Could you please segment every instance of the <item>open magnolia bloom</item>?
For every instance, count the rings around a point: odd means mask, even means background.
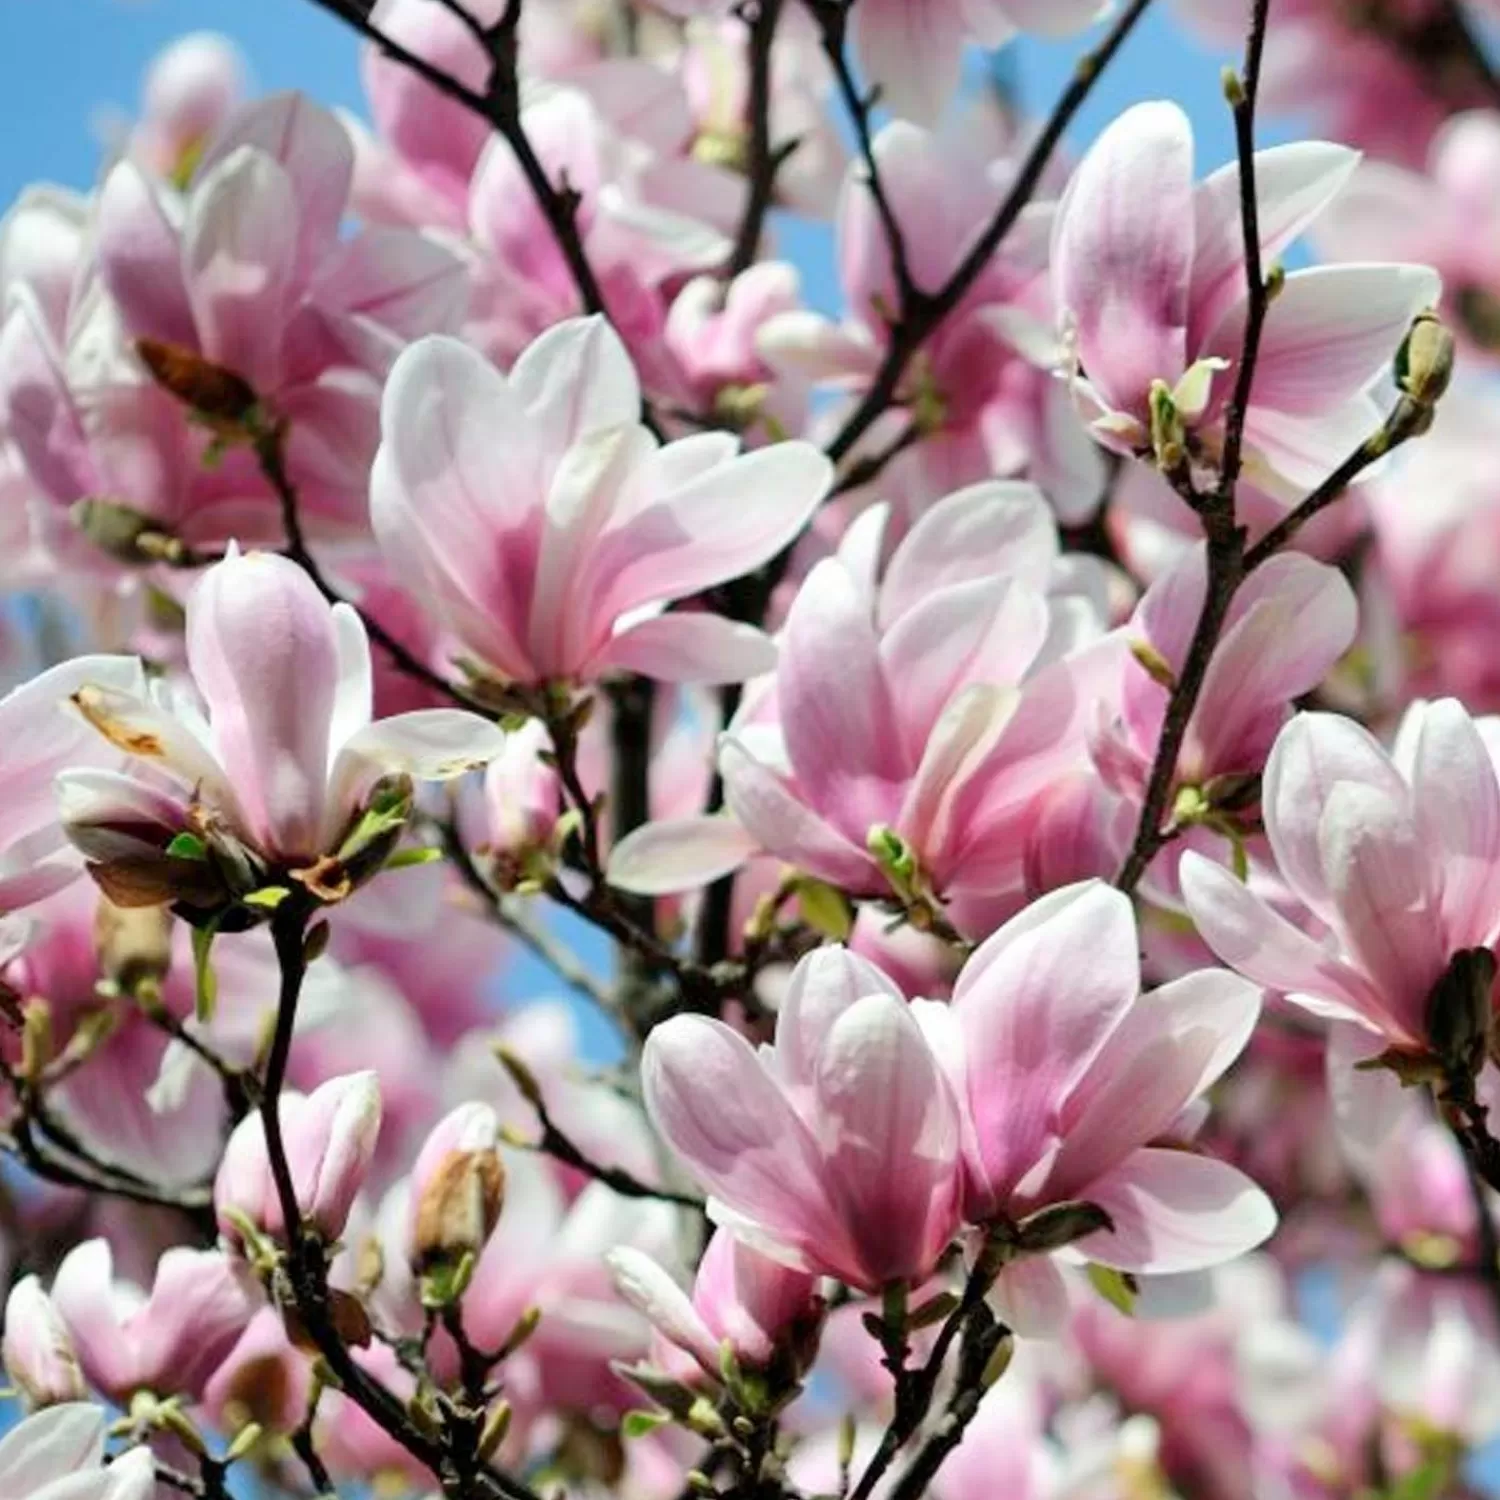
[[[362,622],[348,605],[329,606],[303,570],[283,557],[233,551],[198,583],[187,607],[187,663],[208,714],[163,680],[135,692],[87,677],[72,693],[72,704],[106,740],[131,758],[127,771],[67,771],[58,780],[64,826],[103,888],[122,906],[179,900],[206,907],[255,891],[274,873],[299,880],[319,899],[337,900],[378,869],[393,848],[410,803],[412,780],[446,780],[487,762],[504,744],[498,727],[462,710],[429,709],[372,722],[370,653]]]
[[[1184,858],[1181,877],[1188,908],[1204,940],[1222,961],[1318,1015],[1356,1023],[1371,1034],[1372,1051],[1383,1044],[1416,1060],[1437,1052],[1441,1061],[1466,1064],[1453,1049],[1482,1048],[1490,1017],[1491,951],[1500,933],[1500,782],[1480,730],[1456,699],[1412,706],[1391,755],[1359,724],[1331,713],[1301,713],[1281,731],[1266,766],[1261,803],[1267,836],[1285,882],[1328,934],[1319,941],[1277,913],[1232,874],[1195,854]]]
[[[706,611],[666,611],[664,606],[751,571],[775,556],[798,535],[827,491],[833,472],[827,459],[808,442],[783,442],[745,455],[729,433],[705,432],[661,446],[640,421],[641,392],[629,357],[610,325],[597,317],[561,322],[533,343],[505,376],[473,349],[452,339],[423,339],[398,360],[386,388],[382,414],[383,439],[371,479],[371,517],[388,564],[489,674],[523,687],[559,680],[590,681],[612,670],[630,670],[667,681],[732,682],[758,675],[775,664],[774,646],[760,631]]]
[[[1150,454],[1176,442],[1193,458],[1216,462],[1243,344],[1248,309],[1237,166],[1231,163],[1195,186],[1192,125],[1175,103],[1151,102],[1131,108],[1103,132],[1080,165],[1059,206],[1052,244],[1052,279],[1064,337],[1071,345],[1077,401],[1098,440],[1121,453]],[[1317,267],[1287,274],[1268,310],[1245,427],[1245,480],[1257,490],[1284,500],[1300,498],[1381,427],[1382,411],[1370,391],[1387,371],[1416,313],[1436,303],[1442,286],[1435,271],[1416,265],[1363,264]],[[1256,153],[1261,262],[1268,269],[1346,183],[1358,160],[1357,153],[1329,142],[1301,142]]]

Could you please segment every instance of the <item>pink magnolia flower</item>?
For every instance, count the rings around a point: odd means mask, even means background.
[[[73,1248],[60,1264],[52,1285],[52,1299],[69,1333],[88,1382],[114,1402],[128,1407],[132,1394],[144,1390],[163,1398],[176,1394],[194,1398],[252,1317],[259,1301],[255,1286],[224,1252],[173,1247],[160,1256],[151,1292],[113,1278],[111,1246],[106,1239],[93,1239]]]
[[[77,657],[41,673],[0,699],[0,860],[0,914],[33,905],[74,881],[83,871],[64,834],[52,788],[58,773],[79,766],[110,767],[120,763],[119,752],[101,743],[88,727],[66,711],[69,697],[90,682],[117,692],[143,691],[144,681],[139,663],[113,657],[92,655]]]
[[[620,1292],[649,1319],[659,1336],[652,1362],[694,1384],[720,1381],[726,1345],[742,1369],[764,1370],[782,1356],[793,1379],[810,1360],[822,1311],[815,1276],[772,1260],[721,1230],[714,1234],[699,1264],[690,1297],[663,1267],[641,1251],[624,1246],[607,1257]]]
[[[87,1394],[81,1369],[63,1321],[35,1274],[17,1281],[6,1300],[3,1339],[0,1343],[0,1358],[11,1381],[21,1390],[30,1408],[37,1408],[84,1400]]]
[[[294,1431],[304,1419],[312,1384],[311,1360],[291,1342],[279,1309],[268,1304],[255,1313],[231,1351],[227,1354],[205,1386],[203,1393],[204,1412],[220,1431],[233,1435],[248,1422],[256,1422],[267,1432],[285,1435]]]
[[[1203,970],[1142,995],[1135,916],[1128,898],[1098,881],[1053,891],[1028,907],[979,946],[958,977],[951,1006],[925,1005],[923,1019],[966,1107],[965,1214],[974,1222],[1021,1219],[1052,1204],[1081,1199],[1106,1211],[1114,1224],[1079,1241],[1077,1249],[1092,1260],[1128,1271],[1161,1273],[1203,1269],[1240,1255],[1267,1239],[1277,1220],[1268,1198],[1238,1170],[1213,1158],[1157,1144],[1182,1135],[1182,1116],[1239,1056],[1259,1016],[1259,998],[1253,986],[1219,970]],[[999,1290],[1020,1326],[1048,1327],[1067,1302],[1056,1268],[1047,1257],[1029,1257],[1005,1269]]]
[[[135,1448],[103,1465],[107,1415],[99,1406],[75,1402],[40,1411],[17,1424],[0,1441],[0,1500],[150,1500],[156,1492],[155,1468],[150,1451],[144,1447]]]
[[[667,316],[663,335],[680,368],[685,403],[694,413],[716,413],[739,427],[753,431],[762,423],[768,435],[802,430],[807,402],[806,384],[790,375],[777,376],[758,349],[758,331],[776,316],[795,311],[800,301],[800,280],[794,267],[784,262],[766,261],[755,264],[725,285],[718,277],[695,277],[680,290]]]
[[[715,211],[725,196],[719,174],[675,154],[691,129],[679,87],[658,70],[641,64],[624,76],[628,86],[617,99],[570,85],[541,89],[523,106],[522,125],[551,180],[566,180],[579,197],[574,221],[615,327],[623,337],[649,389],[657,390],[669,381],[670,363],[662,360],[661,338],[672,292],[685,276],[718,268],[729,255],[730,243],[718,222],[733,223],[739,191],[731,188],[728,202]],[[473,175],[468,206],[468,227],[478,251],[468,337],[496,359],[508,364],[551,326],[584,312],[575,279],[548,223],[522,164],[504,139],[492,135]]]
[[[1024,475],[1039,484],[1064,520],[1080,521],[1096,506],[1103,488],[1103,470],[1063,386],[1051,373],[1059,355],[1050,331],[1054,316],[1045,270],[1052,204],[1030,206],[951,314],[942,320],[910,367],[897,394],[920,439],[882,472],[881,495],[905,489],[915,511],[952,490],[998,476]],[[992,160],[967,139],[947,139],[898,121],[880,130],[874,152],[890,207],[901,225],[912,277],[922,289],[936,292],[962,263],[1012,183],[1017,161],[1009,153]],[[890,318],[899,307],[898,287],[882,218],[863,174],[852,168],[845,182],[838,213],[839,265],[847,319],[838,325],[812,312],[791,312],[769,319],[759,336],[762,353],[773,368],[862,390],[872,382],[884,356]],[[887,444],[902,431],[893,420],[869,438],[873,449]]]
[[[279,555],[234,553],[204,573],[187,606],[187,661],[208,716],[164,682],[133,692],[84,676],[72,702],[107,740],[133,757],[128,773],[69,772],[59,780],[64,823],[75,844],[96,864],[162,853],[174,835],[193,823],[195,808],[272,866],[308,866],[339,849],[382,775],[444,780],[484,763],[503,744],[500,731],[474,714],[439,708],[371,722],[370,653],[358,615],[346,605],[329,606],[303,570]]]
[[[878,969],[840,948],[830,946],[800,960],[779,1010],[774,1045],[759,1053],[723,1023],[700,1016],[676,1016],[650,1033],[642,1060],[643,1095],[652,1121],[673,1151],[711,1192],[709,1215],[738,1239],[787,1265],[834,1277],[865,1291],[928,1277],[959,1226],[960,1132],[958,1104],[904,997]]]
[[[769,852],[858,896],[881,897],[892,892],[887,829],[916,861],[910,883],[946,903],[961,929],[983,932],[998,906],[1014,899],[1024,884],[1025,829],[1035,798],[1083,755],[1070,646],[1098,629],[1090,606],[1074,596],[1047,597],[1058,544],[1047,506],[1031,486],[998,483],[962,490],[928,511],[893,554],[877,586],[843,558],[825,559],[807,576],[788,614],[772,694],[764,711],[743,713],[722,740],[719,757],[729,808],[749,835]]]
[[[1494,354],[1500,347],[1500,123],[1492,111],[1476,109],[1453,116],[1431,141],[1425,173],[1386,162],[1365,162],[1316,228],[1313,239],[1320,253],[1336,261],[1362,261],[1376,254],[1431,264],[1443,276],[1446,318],[1455,329],[1468,334],[1472,352]]]
[[[286,1091],[279,1100],[280,1119],[298,1208],[305,1224],[330,1242],[341,1236],[351,1207],[369,1171],[381,1122],[381,1093],[376,1074],[367,1072],[331,1079],[306,1096]],[[270,1237],[284,1237],[286,1230],[280,1197],[273,1179],[262,1118],[258,1111],[243,1118],[230,1136],[214,1184],[214,1204],[221,1232],[231,1245],[242,1246],[242,1220]]]
[[[1123,454],[1150,454],[1153,442],[1153,388],[1165,392],[1196,453],[1214,460],[1242,348],[1246,299],[1237,166],[1228,165],[1194,186],[1192,126],[1177,105],[1157,101],[1129,109],[1099,137],[1079,167],[1058,210],[1052,246],[1052,287],[1075,368],[1074,391],[1097,439]],[[1286,503],[1313,487],[1382,423],[1371,388],[1385,375],[1414,315],[1438,300],[1440,279],[1426,267],[1374,264],[1322,267],[1289,273],[1267,316],[1245,430],[1247,483]],[[1346,182],[1357,161],[1355,153],[1330,143],[1304,142],[1260,152],[1256,157],[1262,255],[1267,266],[1308,226]]]
[[[98,211],[98,272],[131,335],[184,348],[239,375],[284,418],[315,425],[320,412],[319,377],[340,369],[381,375],[409,336],[454,325],[462,310],[463,270],[455,257],[420,236],[384,231],[341,241],[338,231],[348,203],[353,153],[338,120],[297,94],[272,95],[235,114],[203,157],[178,211],[131,161],[119,163],[102,186]]]
[[[154,57],[144,81],[141,117],[130,136],[129,153],[159,177],[181,182],[190,177],[199,157],[248,91],[244,61],[231,39],[216,33],[199,30],[180,37]]]
[[[1255,571],[1235,595],[1212,658],[1178,760],[1173,803],[1185,825],[1221,831],[1241,827],[1240,813],[1253,806],[1253,784],[1294,700],[1316,688],[1354,640],[1358,611],[1352,589],[1337,570],[1298,554],[1282,554]],[[1119,679],[1109,696],[1095,707],[1099,717],[1091,747],[1100,776],[1137,808],[1144,796],[1170,697],[1170,683],[1160,679],[1163,668],[1175,680],[1185,661],[1203,603],[1206,580],[1205,551],[1200,543],[1151,586],[1118,638]],[[1169,856],[1155,871],[1154,897],[1176,904],[1175,861]],[[1143,647],[1155,658],[1153,673],[1135,653]]]
[[[736,681],[766,670],[774,655],[762,634],[706,612],[662,612],[663,606],[754,569],[785,547],[803,527],[829,485],[831,466],[812,445],[788,441],[742,456],[729,434],[705,433],[660,447],[639,422],[640,391],[626,351],[607,324],[594,318],[567,321],[537,339],[505,377],[468,346],[441,337],[421,341],[397,361],[384,395],[382,443],[371,480],[371,512],[378,539],[393,571],[436,612],[463,646],[502,679],[529,686],[551,680],[590,680],[616,668],[676,681]]]
[[[1477,727],[1459,702],[1446,700],[1411,708],[1392,756],[1355,722],[1332,713],[1299,714],[1280,734],[1268,760],[1261,790],[1265,830],[1285,882],[1328,933],[1318,941],[1278,914],[1229,872],[1192,853],[1182,860],[1181,879],[1189,911],[1203,938],[1224,963],[1318,1015],[1357,1023],[1393,1049],[1417,1053],[1429,1051],[1429,998],[1457,951],[1493,946],[1500,929],[1500,783]]]

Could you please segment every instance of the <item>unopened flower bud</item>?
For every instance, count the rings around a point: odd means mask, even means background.
[[[194,351],[175,345],[145,338],[137,340],[137,351],[155,382],[212,424],[239,428],[250,418],[256,409],[257,399],[253,388],[235,372],[205,359]]]
[[[493,877],[498,886],[507,891],[545,874],[563,805],[561,781],[555,765],[542,757],[550,747],[545,728],[539,720],[530,720],[506,737],[503,752],[490,763],[484,782],[487,826],[485,844],[491,857]]]
[[[1429,1043],[1447,1072],[1471,1080],[1483,1066],[1487,1049],[1492,1010],[1491,991],[1496,973],[1496,956],[1487,948],[1470,948],[1453,953],[1446,970],[1434,986],[1427,1000],[1426,1023]]]
[[[1441,398],[1450,383],[1454,361],[1454,337],[1432,310],[1418,314],[1398,352],[1395,363],[1395,379],[1400,390],[1420,406],[1431,407]]]
[[[0,1350],[7,1373],[32,1408],[86,1399],[86,1384],[65,1324],[35,1275],[21,1279],[11,1291],[5,1307],[4,1332]]]
[[[505,1173],[499,1153],[499,1122],[493,1108],[478,1102],[458,1106],[435,1127],[419,1154],[412,1173],[408,1256],[415,1270],[426,1275],[454,1269],[467,1257],[478,1258],[498,1222],[504,1201]]]
[[[282,1131],[300,1218],[329,1242],[338,1238],[371,1165],[381,1120],[381,1098],[375,1073],[367,1071],[328,1080],[307,1096],[284,1092],[279,1102]],[[240,1216],[268,1236],[279,1238],[285,1235],[285,1220],[270,1165],[261,1116],[255,1113],[242,1120],[230,1137],[215,1184],[214,1199],[220,1230],[231,1245],[242,1247],[244,1238],[235,1220]]]
[[[101,895],[95,912],[94,939],[101,973],[124,994],[135,995],[145,986],[158,987],[169,971],[171,960],[172,917],[164,907],[121,908]]]

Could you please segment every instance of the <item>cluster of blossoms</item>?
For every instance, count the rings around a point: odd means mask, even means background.
[[[1500,1432],[1500,675],[1500,449],[1493,440],[1500,319],[1500,68],[1458,0],[1193,0],[1193,22],[1249,38],[1224,87],[1237,156],[1205,174],[1186,114],[1166,100],[1133,104],[1073,159],[1058,144],[1085,94],[1148,8],[1078,0],[316,0],[365,35],[366,121],[293,93],[256,97],[229,41],[195,34],[161,54],[92,191],[28,188],[0,228],[0,1270],[0,1357],[20,1408],[0,1445],[0,1500],[227,1500],[227,1495],[616,1500],[1433,1500],[1482,1494],[1475,1454]],[[967,61],[1018,33],[1089,38],[1071,90],[1035,128],[963,86]],[[836,243],[836,305],[818,306],[776,244]],[[1310,104],[1333,139],[1255,149],[1257,117]]]

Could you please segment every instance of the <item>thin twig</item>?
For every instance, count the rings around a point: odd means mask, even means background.
[[[285,430],[278,423],[254,434],[254,449],[262,475],[271,487],[279,502],[284,535],[284,554],[302,568],[329,604],[351,604],[327,578],[309,547],[301,521],[298,491],[285,466]],[[368,635],[387,653],[400,671],[461,707],[483,713],[485,707],[431,669],[364,610],[358,610]]]
[[[779,148],[772,140],[771,117],[774,43],[784,0],[759,0],[749,27],[748,46],[749,87],[746,114],[748,145],[746,204],[725,270],[726,280],[740,275],[753,264],[759,249],[764,227],[774,196],[776,177],[780,167],[795,145]]]
[[[1148,9],[1152,0],[1130,0],[1099,45],[1079,60],[1070,81],[1023,162],[1010,189],[988,225],[944,285],[933,293],[918,289],[911,304],[893,326],[882,365],[868,391],[828,446],[829,456],[837,462],[844,458],[895,398],[906,367],[930,334],[954,311],[991,260],[1031,200],[1061,138],[1098,79]]]
[[[313,4],[337,17],[440,92],[485,120],[509,145],[565,263],[585,312],[609,315],[604,294],[591,265],[578,227],[578,196],[572,189],[554,184],[537,155],[522,122],[517,35],[522,9],[520,0],[512,0],[498,24],[477,30],[494,64],[485,93],[480,94],[383,32],[354,0],[310,0]],[[648,404],[642,400],[642,420],[659,438],[664,435]]]
[[[1236,490],[1241,468],[1243,434],[1269,297],[1261,265],[1255,161],[1255,115],[1270,0],[1255,0],[1249,25],[1242,73],[1229,90],[1235,122],[1240,206],[1248,309],[1236,379],[1227,413],[1219,474],[1212,491],[1197,495],[1188,479],[1186,499],[1198,511],[1206,536],[1206,573],[1204,599],[1183,666],[1172,687],[1146,788],[1136,833],[1115,885],[1131,894],[1158,852],[1173,834],[1162,826],[1177,774],[1179,756],[1233,598],[1246,572],[1244,531],[1236,523]]]

